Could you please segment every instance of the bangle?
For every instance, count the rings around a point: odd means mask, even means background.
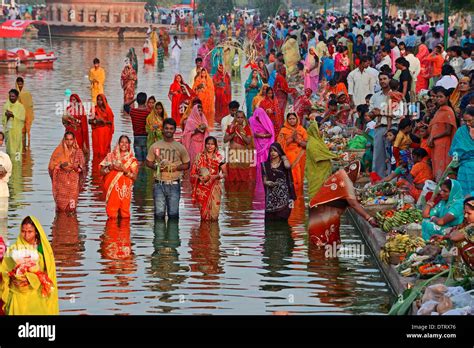
[[[370,222],[373,218],[374,220],[374,217],[369,215],[368,219],[367,217],[366,220],[368,222]]]

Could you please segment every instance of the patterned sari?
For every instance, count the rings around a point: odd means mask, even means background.
[[[239,129],[234,119],[233,123],[227,127],[226,134],[231,134],[235,133],[237,135],[230,141],[229,150],[229,160],[227,166],[228,174],[227,172],[226,182],[247,182],[255,180],[255,146],[252,131],[246,119],[242,129]],[[247,137],[251,138],[250,144],[246,144],[243,139],[242,133]]]
[[[183,105],[187,102],[194,96],[194,92],[188,85],[184,83],[181,75],[176,74],[173,82],[170,86],[169,92],[168,96],[171,102],[171,117],[176,121],[177,125],[180,125],[183,114],[186,109]],[[181,83],[176,80],[179,75],[181,78]]]
[[[123,90],[124,96],[124,102],[123,100],[124,105],[128,105],[134,100],[135,96],[135,88],[137,80],[137,74],[128,62],[122,71],[121,76],[121,85]]]
[[[205,146],[204,141],[208,134],[208,125],[206,117],[198,110],[198,105],[195,105],[192,110],[190,115],[186,122],[182,137],[182,143],[188,152],[190,158],[190,162],[193,163],[198,154],[202,152]],[[204,133],[195,131],[201,124],[206,126]]]
[[[146,130],[148,135],[147,138],[147,149],[149,149],[152,144],[158,141],[163,139],[162,131],[163,127],[163,120],[169,117],[168,116],[162,103],[158,101],[154,105],[153,109],[147,117],[146,122]],[[163,112],[163,117],[157,113],[156,109],[158,105],[161,105]]]
[[[68,149],[64,139],[57,147],[51,157],[48,168],[52,183],[52,189],[57,211],[72,212],[76,212],[77,203],[80,190],[82,185],[83,171],[85,164],[84,156],[82,151],[78,146],[77,142],[75,140],[71,149]],[[60,167],[60,165],[66,161],[72,167],[72,170],[67,170]]]
[[[224,67],[221,63],[218,68],[217,73],[213,76],[213,80],[215,91],[215,113],[217,122],[221,122],[223,117],[229,114],[229,108],[228,106],[231,100],[232,95],[231,84],[231,79],[228,73],[224,71]]]
[[[89,154],[90,150],[89,141],[89,135],[87,117],[85,109],[80,98],[77,94],[72,94],[70,97],[70,103],[66,109],[66,117],[63,117],[63,123],[65,127],[65,131],[68,131],[73,133],[79,147],[83,152],[85,154]],[[78,102],[72,105],[72,100],[75,98]]]
[[[106,211],[109,218],[116,218],[119,216],[125,219],[130,217],[130,209],[133,187],[133,180],[130,178],[124,175],[124,172],[112,169],[104,178],[104,191],[106,194]],[[138,163],[130,149],[122,155],[118,144],[113,151],[109,153],[106,157],[100,164],[101,167],[107,167],[116,163],[121,163],[126,171],[135,173],[138,173]]]
[[[199,98],[201,100],[204,114],[207,119],[208,125],[212,128],[214,123],[215,109],[215,94],[214,83],[209,75],[205,69],[202,69],[200,74],[196,77],[194,82],[193,89]],[[202,77],[202,71],[206,71],[206,76]]]
[[[205,150],[196,157],[191,170],[190,174],[193,187],[192,198],[193,204],[198,205],[200,209],[201,219],[205,221],[214,221],[218,220],[221,201],[222,188],[220,179],[209,179],[206,182],[208,176],[212,176],[219,175],[221,170],[220,167],[224,162],[224,158],[216,151],[209,157]],[[201,181],[200,177],[207,178]]]

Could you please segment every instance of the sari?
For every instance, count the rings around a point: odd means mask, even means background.
[[[310,199],[317,193],[331,173],[332,169],[332,165],[331,160],[338,157],[330,151],[324,142],[320,134],[317,122],[312,121],[307,131],[308,139],[306,150],[306,161],[305,174],[308,181],[308,195]]]
[[[257,71],[253,69],[250,75],[245,83],[245,90],[246,92],[245,97],[246,107],[247,109],[246,114],[248,119],[252,115],[253,101],[255,97],[263,86],[261,79],[259,74],[257,78],[256,84],[252,77],[254,71]]]
[[[463,222],[464,216],[464,211],[463,202],[464,198],[461,185],[457,180],[450,179],[452,184],[452,185],[449,197],[447,201],[442,200],[431,209],[430,213],[430,217],[436,217],[441,218],[448,214],[454,216],[454,220],[442,226],[437,225],[436,223],[427,218],[423,219],[422,226],[422,238],[427,241],[434,235],[443,235],[446,228],[459,225]]]
[[[261,102],[259,104],[259,108],[263,109],[272,122],[274,133],[277,137],[283,124],[283,119],[280,119],[278,110],[279,108],[277,99],[274,96],[273,99],[268,97],[269,96],[265,96]]]
[[[89,74],[89,80],[91,84],[91,94],[92,102],[95,106],[97,96],[104,93],[104,84],[106,79],[106,75],[105,71],[101,66],[97,69],[94,67],[90,69]]]
[[[208,125],[212,127],[214,123],[215,107],[215,93],[214,84],[212,80],[208,74],[203,78],[200,73],[195,79],[193,89],[200,100],[201,100],[204,114],[206,116]],[[201,72],[205,69],[202,69],[201,71]]]
[[[20,92],[18,99],[19,102],[24,106],[25,112],[25,121],[23,130],[23,134],[29,136],[30,134],[31,128],[34,118],[34,106],[33,99],[31,94],[25,87],[25,86],[20,90],[18,86],[19,85],[16,85],[16,89]],[[29,138],[28,137],[28,141],[31,142]]]
[[[461,184],[464,196],[474,191],[474,181],[472,178],[474,171],[474,140],[470,133],[469,129],[466,125],[462,125],[456,132],[451,144],[449,155],[456,159],[459,164],[457,176],[457,181]]]
[[[469,93],[469,91],[461,92],[460,89],[460,82],[465,82],[469,83],[470,82],[470,78],[466,76],[459,79],[459,82],[456,88],[452,93],[449,99],[450,102],[455,112],[456,116],[460,116],[461,111],[460,107],[462,98],[467,94]]]
[[[74,135],[79,148],[81,149],[86,156],[90,153],[89,138],[89,134],[87,118],[86,112],[84,107],[80,98],[77,94],[72,94],[70,97],[70,103],[66,109],[66,117],[63,117],[63,123],[65,127],[65,132],[72,132]],[[73,105],[71,101],[74,97],[78,102]]]
[[[252,116],[249,120],[250,127],[253,133],[256,153],[256,163],[257,171],[261,166],[261,164],[267,160],[271,144],[273,144],[275,140],[275,134],[273,124],[271,120],[268,116],[263,108],[258,107]],[[257,134],[269,134],[272,136],[269,138],[257,138],[255,135]]]
[[[232,95],[231,84],[231,79],[228,73],[224,69],[224,65],[220,64],[216,74],[213,76],[213,80],[215,92],[215,109],[216,121],[219,122],[221,121],[223,117],[229,114],[229,108],[228,106],[231,100]]]
[[[171,102],[171,117],[176,121],[177,125],[181,125],[181,119],[186,109],[186,106],[191,98],[194,96],[194,91],[182,80],[180,84],[177,80],[178,75],[182,77],[180,74],[176,74],[173,82],[170,86],[168,96]]]
[[[147,141],[147,149],[149,149],[153,143],[163,139],[163,135],[162,133],[163,127],[163,123],[164,119],[168,118],[166,111],[162,103],[158,101],[154,105],[153,109],[147,117],[146,121]],[[156,110],[157,105],[161,105],[163,109],[163,117],[159,116]]]
[[[221,201],[222,190],[221,179],[210,179],[206,182],[201,181],[199,177],[201,173],[206,172],[204,176],[210,175],[211,176],[219,175],[221,171],[221,166],[224,162],[224,158],[217,150],[217,148],[210,158],[204,148],[204,151],[197,155],[197,156],[193,163],[190,174],[191,180],[191,184],[193,185],[192,202],[200,208],[201,220],[206,221],[217,221],[219,216]]]
[[[303,141],[307,141],[307,133],[301,124],[299,117],[294,128],[286,121],[278,136],[278,141],[286,155],[291,165],[293,179],[296,195],[301,196],[303,192],[306,157],[306,150],[300,146],[296,141],[287,142],[292,136],[295,131],[298,139]]]
[[[431,74],[431,62],[427,59],[430,53],[426,45],[421,43],[418,48],[418,52],[416,56],[420,62],[420,71],[417,78],[416,85],[416,93],[418,93],[422,90],[428,89],[429,85],[429,81]]]
[[[257,95],[253,98],[252,105],[252,113],[254,112],[257,107],[259,107],[261,101],[265,98],[266,92],[269,86],[268,84],[263,84],[262,87]],[[247,119],[250,118],[251,115],[247,115]]]
[[[92,132],[92,144],[94,156],[98,157],[102,157],[107,155],[110,151],[111,147],[111,142],[114,131],[114,115],[106,99],[105,95],[101,94],[104,101],[105,108],[103,109],[95,105],[93,109],[93,114],[95,119],[102,120],[106,122],[110,121],[112,122],[111,126],[110,124],[91,124]]]
[[[223,65],[223,48],[221,47],[217,47],[212,50],[211,55],[212,63],[211,76],[214,76],[217,72],[219,66],[222,65]]]
[[[239,130],[234,118],[234,122],[226,128],[226,134],[230,135],[234,133],[237,135],[229,143],[229,160],[227,166],[227,173],[226,182],[246,182],[255,181],[255,146],[252,131],[247,120],[244,120],[245,124],[243,128]],[[247,137],[251,138],[250,144],[245,143],[242,137],[242,133]]]
[[[124,175],[124,172],[112,169],[104,178],[104,190],[106,197],[106,213],[109,218],[116,218],[119,216],[124,219],[130,218],[130,208],[134,181],[130,178]],[[101,167],[106,167],[118,162],[123,165],[124,169],[129,172],[138,173],[138,162],[130,149],[126,154],[122,156],[118,143],[112,152],[108,153],[104,160],[100,164]]]
[[[295,88],[289,88],[286,78],[286,69],[282,68],[276,75],[274,87],[274,91],[275,97],[278,102],[278,106],[277,115],[280,129],[284,121],[284,117],[288,101],[288,95],[296,92]]]
[[[144,54],[144,64],[150,64],[154,65],[155,61],[155,59],[152,42],[151,41],[149,38],[147,38],[144,44],[142,51]]]
[[[190,159],[190,163],[194,163],[195,158],[199,153],[203,152],[205,146],[204,142],[208,135],[208,125],[206,117],[200,112],[197,105],[195,105],[192,110],[190,115],[187,119],[183,133],[182,138],[182,143],[188,152]],[[200,132],[194,133],[195,129],[202,125],[206,126],[204,133]]]
[[[40,236],[40,244],[36,249],[25,241],[21,235],[21,227],[20,234],[15,243],[9,247],[0,267],[1,277],[1,298],[4,303],[3,309],[6,315],[59,315],[58,292],[54,254],[46,234],[37,218],[33,216],[30,216]],[[27,268],[17,265],[13,257],[15,251],[26,251],[39,256],[37,266]]]
[[[124,102],[123,100],[124,105],[128,105],[134,100],[135,96],[135,88],[137,80],[137,75],[135,71],[128,62],[123,69],[121,75],[121,86],[123,90],[124,96]]]
[[[448,165],[451,161],[451,157],[449,155],[449,150],[457,128],[455,115],[451,107],[444,105],[439,108],[430,122],[429,127],[429,133],[431,137],[436,136],[445,132],[447,124],[453,127],[451,135],[446,136],[434,140],[434,144],[432,149],[433,168],[433,172],[435,179],[437,182],[442,179],[441,177]]]
[[[22,134],[24,126],[25,118],[25,109],[23,105],[17,100],[15,103],[11,103],[9,99],[5,103],[3,108],[2,117],[2,122],[3,128],[5,135],[4,141],[6,141],[6,152],[10,157],[12,161],[20,161],[23,151],[23,140]],[[13,118],[7,119],[5,113],[7,110],[12,112],[14,116]]]
[[[300,124],[302,119],[303,121],[305,117],[305,115],[309,115],[311,114],[312,106],[311,98],[312,90],[308,88],[308,89],[305,90],[305,94],[302,95],[296,98],[293,108],[294,112],[296,113],[299,118],[299,119]]]
[[[203,59],[203,67],[208,71],[210,71],[211,67],[211,60],[210,51],[206,43],[204,42],[203,42],[201,47],[198,49],[198,53],[197,56]]]
[[[71,150],[68,149],[64,139],[63,139],[51,156],[48,169],[52,182],[52,187],[53,195],[56,205],[56,211],[75,212],[77,205],[79,193],[82,185],[83,173],[85,166],[85,161],[83,153],[75,140]],[[59,166],[66,161],[73,169],[69,171],[62,168]]]
[[[360,162],[353,162],[348,167],[339,170],[329,177],[325,181],[318,193],[314,195],[310,202],[310,213],[308,234],[310,244],[320,247],[327,245],[340,244],[340,218],[348,205],[347,199],[356,199],[356,196],[353,184],[357,179],[360,169]]]
[[[319,74],[319,70],[320,66],[316,59],[311,53],[316,51],[311,47],[306,57],[304,65],[305,69],[304,76],[304,89],[311,89],[313,93],[316,93],[318,89]]]
[[[270,221],[278,219],[288,220],[291,213],[293,204],[296,199],[296,195],[294,187],[293,178],[291,169],[285,168],[284,161],[280,160],[280,165],[276,168],[272,168],[270,154],[268,154],[268,159],[262,165],[262,176],[276,185],[272,187],[268,186],[264,186],[265,190],[265,220]],[[285,153],[279,143],[274,143],[270,146],[270,150],[275,149],[280,157],[285,156]]]
[[[164,45],[162,40],[161,39],[158,43],[157,52],[157,67],[158,71],[163,71],[164,67],[164,63],[165,51]]]
[[[136,74],[138,74],[138,60],[134,47],[130,48],[128,54],[127,52],[127,57],[129,60],[132,67]],[[136,82],[135,87],[137,83],[138,82]]]

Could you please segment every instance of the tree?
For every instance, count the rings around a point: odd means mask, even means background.
[[[390,3],[402,8],[413,8],[422,9],[427,12],[442,13],[444,10],[444,0],[390,0]],[[474,11],[474,1],[468,0],[449,0],[449,6],[450,12],[467,11],[467,12]]]
[[[198,2],[198,12],[203,13],[206,21],[211,22],[217,23],[218,17],[224,14],[232,11],[234,7],[233,0],[203,0]]]
[[[261,18],[267,18],[271,16],[272,17],[276,15],[283,3],[279,0],[256,0],[255,3],[255,7],[260,10]]]

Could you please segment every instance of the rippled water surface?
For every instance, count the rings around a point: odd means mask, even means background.
[[[133,46],[141,53],[142,41],[77,40],[53,39],[54,50],[59,57],[54,70],[25,72],[27,87],[34,96],[36,118],[33,125],[31,150],[26,152],[21,166],[16,166],[10,184],[11,196],[8,222],[3,221],[2,232],[12,242],[17,236],[21,219],[28,214],[37,215],[50,237],[56,258],[60,298],[60,312],[64,314],[268,314],[277,311],[304,314],[353,314],[386,313],[392,296],[366,246],[364,260],[341,258],[324,258],[324,251],[308,247],[305,227],[307,216],[302,202],[291,217],[291,228],[279,225],[264,226],[262,210],[254,209],[252,188],[248,186],[225,187],[219,224],[201,224],[198,210],[192,207],[189,182],[183,185],[181,216],[179,223],[154,222],[153,215],[152,179],[148,171],[142,170],[135,186],[131,222],[118,225],[107,221],[104,202],[100,194],[100,180],[89,171],[86,183],[80,198],[77,217],[56,216],[47,167],[51,154],[61,139],[64,130],[56,110],[60,108],[67,88],[78,93],[84,101],[90,100],[87,73],[93,58],[99,56],[107,73],[106,94],[115,114],[116,124],[114,144],[122,133],[132,135],[130,119],[121,113],[122,95],[120,76],[126,51]],[[152,67],[144,67],[139,53],[139,90],[156,96],[170,111],[170,104],[167,95],[173,72],[166,61],[164,72],[158,72]],[[345,243],[363,244],[358,231],[346,220],[343,224],[342,238]],[[181,69],[186,80],[192,67],[190,41],[185,41],[181,62]],[[6,100],[8,90],[14,86],[15,74],[0,73],[1,103]],[[232,88],[235,100],[243,101],[243,89],[240,82],[235,82]],[[214,133],[221,137],[220,129],[216,127]]]

